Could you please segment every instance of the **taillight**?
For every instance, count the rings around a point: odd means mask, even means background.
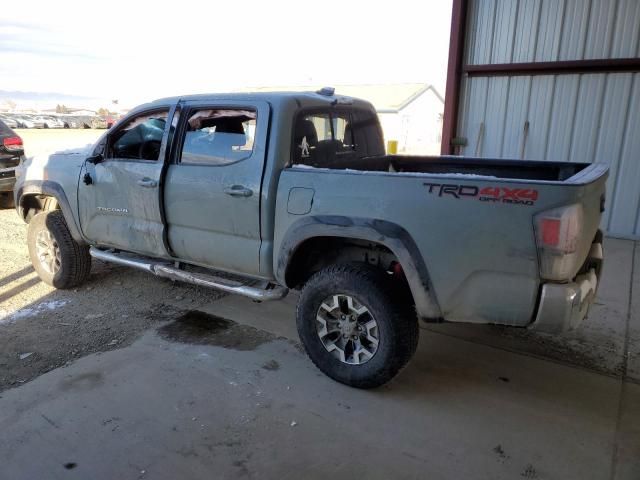
[[[22,139],[18,136],[14,136],[12,137],[8,137],[3,139],[3,144],[7,151],[18,151],[23,149],[23,144]]]
[[[581,205],[577,204],[541,212],[535,216],[536,243],[538,248],[540,267],[540,276],[546,279],[559,281],[569,280],[575,276],[580,265],[577,251],[581,236],[583,224],[583,210]]]
[[[551,218],[541,218],[542,245],[553,246],[557,246],[560,242],[560,233],[561,223],[559,219]]]

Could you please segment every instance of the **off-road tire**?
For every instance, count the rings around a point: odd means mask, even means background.
[[[298,334],[310,358],[319,369],[334,380],[353,387],[366,389],[380,386],[393,379],[408,362],[416,351],[419,337],[419,329],[414,307],[401,299],[397,294],[388,275],[379,269],[365,264],[352,263],[330,266],[314,274],[305,285],[298,302],[296,315]],[[367,362],[358,365],[346,364],[328,352],[320,339],[316,326],[318,310],[324,299],[335,294],[349,295],[367,308],[378,324],[379,340],[377,351]]]
[[[91,259],[88,246],[78,244],[72,237],[63,215],[59,210],[38,213],[31,219],[28,226],[27,239],[29,253],[32,264],[41,279],[46,283],[59,289],[68,289],[79,285],[86,280],[90,273],[91,265]],[[47,271],[38,257],[36,245],[38,233],[46,229],[55,241],[60,252],[60,262],[59,269],[54,273]]]

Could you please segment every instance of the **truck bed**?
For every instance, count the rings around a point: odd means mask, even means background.
[[[530,180],[551,182],[588,183],[596,179],[605,172],[606,167],[597,164],[542,161],[528,161],[449,156],[421,156],[389,155],[360,158],[354,158],[349,155],[338,155],[334,161],[324,162],[322,166],[315,166],[321,168],[378,172],[420,173],[442,175],[472,175],[514,180]]]
[[[338,155],[333,163],[320,166],[296,165],[283,170],[278,187],[275,246],[277,252],[283,242],[279,234],[295,228],[295,223],[315,218],[323,225],[339,219],[345,225],[358,223],[359,219],[370,218],[381,224],[397,225],[411,238],[422,258],[444,319],[451,321],[494,323],[524,326],[532,321],[541,283],[534,227],[536,214],[562,206],[579,204],[583,212],[582,234],[577,250],[581,260],[586,259],[593,240],[597,233],[603,205],[607,167],[601,164],[482,159],[450,156],[444,157],[387,155],[356,159]],[[305,207],[301,207],[301,191],[307,196]],[[386,230],[379,233],[382,240],[390,234]]]

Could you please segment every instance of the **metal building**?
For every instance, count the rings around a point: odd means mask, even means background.
[[[442,154],[544,160],[605,162],[611,166],[607,189],[607,208],[602,226],[612,236],[640,238],[640,0],[454,0],[443,131]]]

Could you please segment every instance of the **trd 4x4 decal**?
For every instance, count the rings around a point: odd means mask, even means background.
[[[440,197],[445,196],[451,196],[457,199],[464,198],[474,198],[480,201],[506,203],[532,206],[538,198],[538,191],[534,189],[528,189],[501,187],[480,187],[472,185],[443,184],[433,183],[424,183],[424,186],[428,188],[428,193],[436,195]]]

